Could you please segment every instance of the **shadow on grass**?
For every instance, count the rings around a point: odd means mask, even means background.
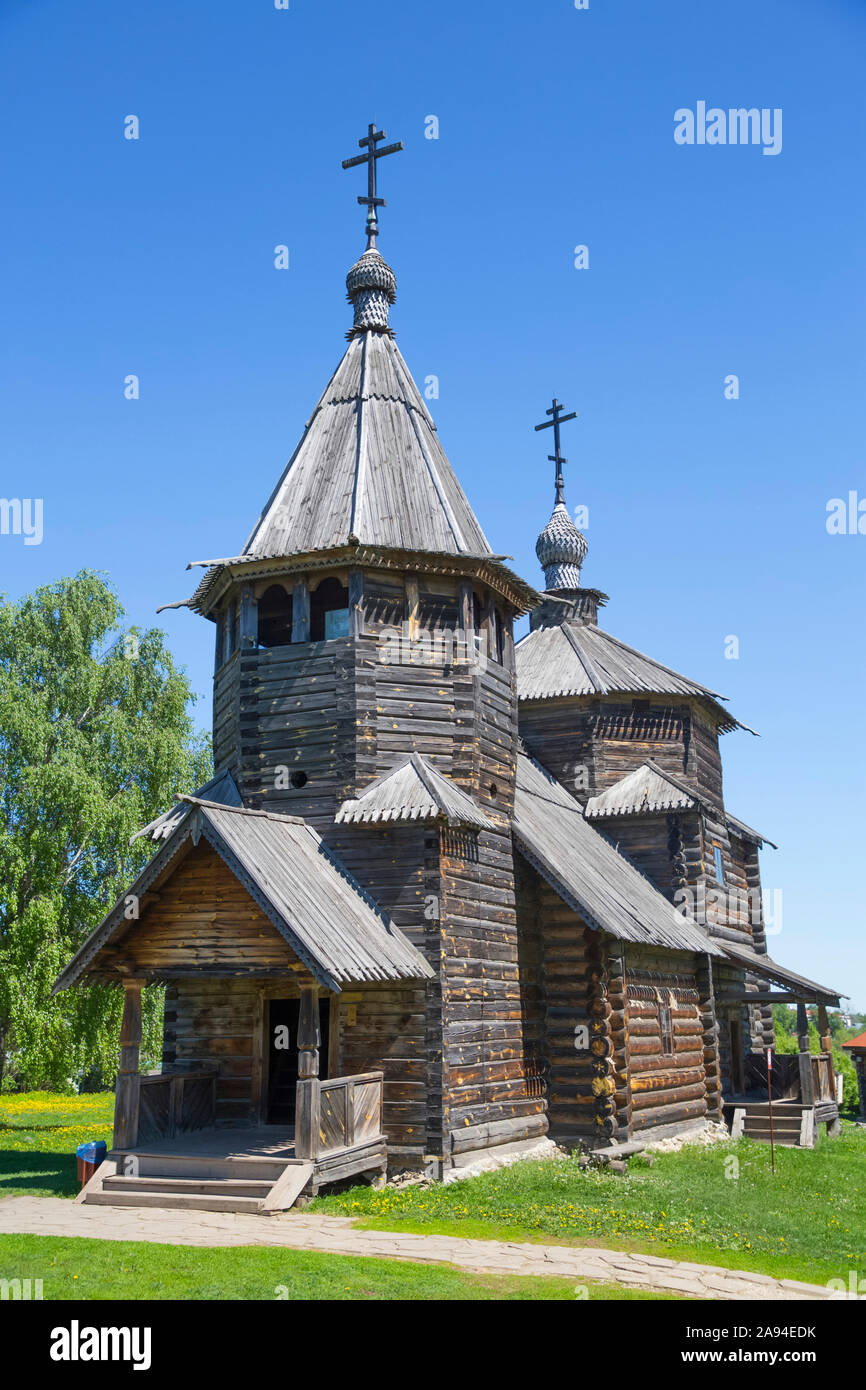
[[[77,1177],[76,1154],[0,1149],[0,1198],[14,1194],[29,1193],[66,1197],[76,1196],[80,1186]]]

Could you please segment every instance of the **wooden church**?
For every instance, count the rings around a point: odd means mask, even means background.
[[[555,436],[556,504],[536,546],[546,585],[540,593],[492,553],[389,326],[397,280],[378,249],[376,159],[395,150],[372,125],[352,161],[368,166],[367,247],[346,278],[353,319],[345,352],[247,541],[237,554],[209,561],[188,607],[215,625],[214,779],[141,831],[155,843],[149,864],[68,965],[55,988],[111,983],[125,990],[113,1152],[82,1194],[85,1201],[279,1211],[328,1182],[414,1167],[438,1176],[491,1150],[523,1152],[547,1135],[565,1144],[608,1145],[724,1118],[760,1137],[767,1120],[755,1089],[766,1078],[764,1048],[773,1041],[772,1000],[797,1000],[803,1022],[800,1054],[776,1060],[777,1135],[809,1144],[816,1121],[838,1122],[825,1009],[838,993],[793,974],[767,956],[757,856],[764,838],[725,808],[719,736],[742,727],[713,691],[623,644],[597,624],[606,595],[581,583],[587,543],[564,505],[559,402],[547,412]],[[152,982],[166,985],[163,1070],[140,1075],[141,989]],[[805,1002],[821,1005],[822,1054],[809,1057]],[[515,646],[514,622],[528,613],[531,631]]]

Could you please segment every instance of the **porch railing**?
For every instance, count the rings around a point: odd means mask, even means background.
[[[115,1124],[114,1147],[132,1147],[138,1144],[171,1138],[182,1132],[209,1127],[214,1123],[216,1107],[216,1071],[197,1070],[134,1076],[126,1080],[133,1083],[127,1101],[127,1112],[122,1131]]]
[[[836,1088],[832,1055],[829,1052],[811,1056],[811,1071],[813,1103],[818,1104],[836,1101]]]
[[[312,1079],[299,1081],[296,1114],[295,1152],[298,1157],[316,1160],[338,1151],[362,1146],[382,1136],[383,1072],[379,1071],[323,1080]]]

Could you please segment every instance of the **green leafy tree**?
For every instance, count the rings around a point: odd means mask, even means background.
[[[51,998],[51,983],[150,856],[152,845],[142,839],[129,846],[130,836],[183,793],[206,781],[211,773],[210,741],[195,734],[189,710],[194,699],[184,672],[176,667],[162,632],[122,627],[124,612],[114,591],[100,575],[85,570],[14,602],[0,601],[0,1078],[9,1060],[18,1085],[61,1087],[72,1077],[98,1067],[107,1080],[116,1072],[122,991],[107,987],[75,988]],[[161,990],[145,990],[144,1057],[153,1059],[160,1035]]]

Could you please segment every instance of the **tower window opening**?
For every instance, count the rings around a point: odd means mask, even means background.
[[[335,578],[331,577],[322,581],[311,596],[310,609],[310,641],[330,640],[349,635],[349,603],[348,588]]]
[[[292,598],[280,584],[273,584],[263,593],[258,604],[258,647],[269,648],[288,645],[292,638]]]

